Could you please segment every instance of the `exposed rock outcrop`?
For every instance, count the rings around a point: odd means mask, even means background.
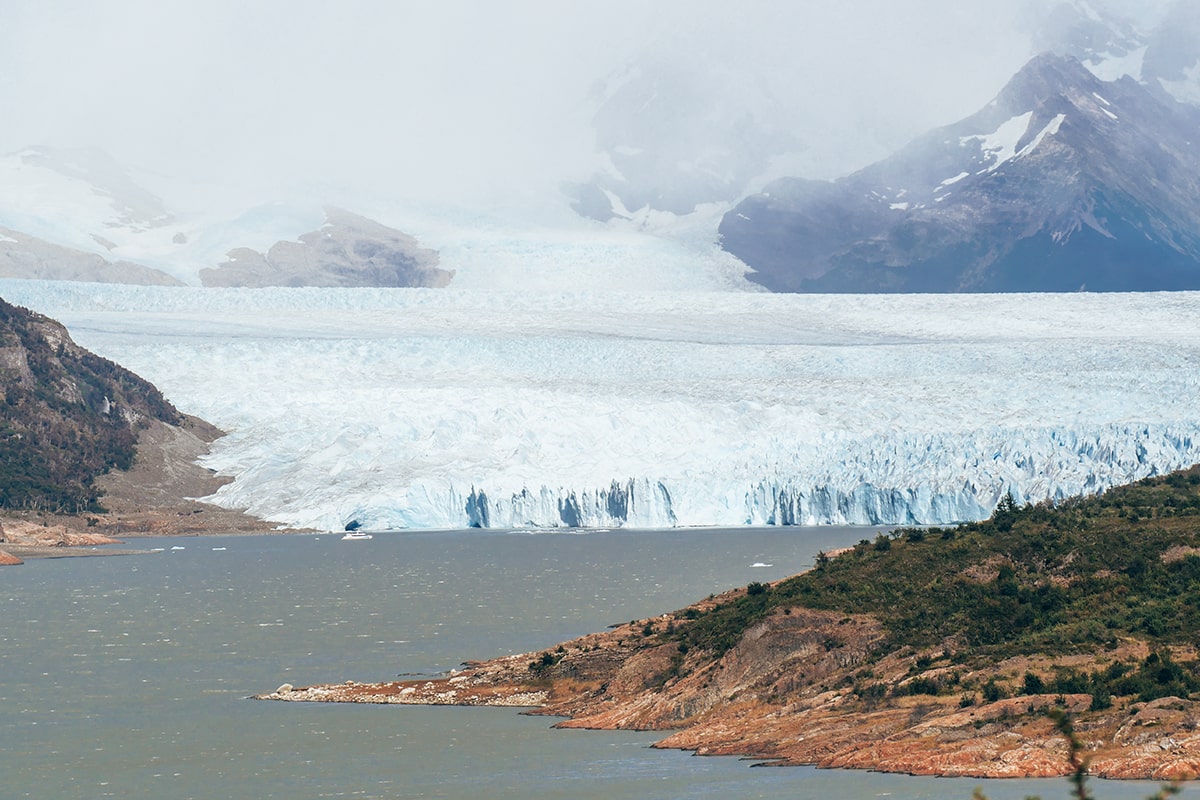
[[[183,285],[181,281],[162,271],[126,261],[109,261],[99,255],[53,244],[21,232],[0,226],[0,278],[7,278],[171,286]]]
[[[237,248],[228,254],[229,260],[216,268],[201,270],[200,277],[204,286],[255,287],[278,286],[367,287],[417,287],[440,288],[449,284],[455,273],[437,267],[438,257],[436,251],[421,247],[413,237],[361,216],[339,209],[326,209],[326,224],[319,229],[300,236],[298,241],[280,241],[265,254],[248,248]]]

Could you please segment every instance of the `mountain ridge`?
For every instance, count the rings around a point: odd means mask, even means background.
[[[774,291],[876,292],[1146,290],[1200,288],[1200,140],[1192,141],[1200,110],[1160,99],[1131,78],[1102,82],[1075,59],[1044,52],[1029,62],[990,103],[970,117],[919,137],[890,157],[832,183],[783,178],[735,206],[720,223],[723,246],[755,270],[746,277]]]
[[[444,287],[453,277],[453,272],[437,268],[438,252],[420,246],[416,239],[379,222],[341,209],[274,204],[254,207],[228,219],[219,215],[174,214],[159,197],[137,183],[127,170],[102,151],[31,147],[0,157],[0,277],[146,285],[184,285],[190,283],[224,286],[401,286]]]

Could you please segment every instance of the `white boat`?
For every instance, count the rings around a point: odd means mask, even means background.
[[[353,531],[345,533],[342,538],[343,541],[350,540],[368,540],[373,538],[371,534],[363,532]]]

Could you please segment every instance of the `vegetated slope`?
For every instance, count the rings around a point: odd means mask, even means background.
[[[818,556],[816,568],[768,588],[752,589],[736,601],[705,614],[679,634],[679,640],[719,655],[740,640],[747,628],[776,610],[794,606],[876,616],[888,634],[882,648],[941,648],[959,660],[977,657],[1000,658],[1033,653],[1056,655],[1091,653],[1116,646],[1121,639],[1136,638],[1157,646],[1192,646],[1200,630],[1200,466],[1052,506],[1047,504],[1018,507],[1007,497],[989,520],[951,528],[901,529],[862,542],[836,557]]]
[[[1200,152],[1194,135],[1200,111],[1127,78],[1102,82],[1075,59],[1046,53],[1030,61],[990,103],[971,117],[924,135],[890,157],[834,182],[784,178],[740,203],[720,223],[723,246],[754,269],[749,278],[775,291],[855,292],[1140,291],[1200,288]]]
[[[113,468],[128,469],[133,463],[138,432],[154,420],[179,425],[181,416],[153,385],[127,370],[76,345],[62,325],[46,317],[0,300],[0,441],[0,508],[68,512],[96,509],[99,493],[93,480]]]

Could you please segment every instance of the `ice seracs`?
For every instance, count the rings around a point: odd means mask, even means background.
[[[212,499],[289,525],[343,531],[350,522],[365,530],[482,526],[503,528],[856,523],[942,523],[986,516],[1007,490],[1021,502],[1063,498],[1200,462],[1200,294],[934,295],[855,296],[706,293],[502,293],[401,289],[169,289],[0,281],[0,296],[63,320],[79,343],[152,379],[177,406],[227,430],[205,463],[234,480]]]

